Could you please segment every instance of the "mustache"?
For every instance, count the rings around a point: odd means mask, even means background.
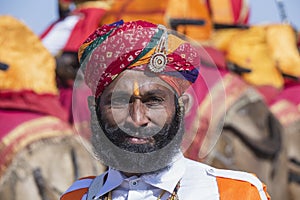
[[[104,132],[107,138],[116,145],[124,149],[132,152],[141,153],[148,153],[156,150],[162,148],[165,144],[170,142],[172,139],[174,135],[170,133],[171,124],[167,125],[166,124],[163,128],[157,127],[150,127],[152,128],[146,127],[139,128],[133,127],[120,127],[118,126],[114,127],[110,127],[106,124],[103,126],[105,127]],[[127,139],[131,137],[144,138],[148,140],[148,143],[144,144],[135,144],[129,143]],[[134,136],[134,134],[138,131],[143,132],[142,136],[147,134],[151,137],[142,137]],[[144,133],[147,132],[146,134]]]
[[[163,140],[167,140],[170,135],[169,131],[171,126],[172,125],[166,125],[162,128],[156,127],[139,128],[125,127],[118,127],[120,126],[113,127],[109,127],[106,123],[104,126],[104,131],[105,135],[111,140],[116,142],[120,144],[126,142],[126,138],[133,137],[139,138],[148,139],[158,145],[163,142],[161,141]]]
[[[131,125],[117,126],[114,127],[110,126],[110,127],[106,124],[105,123],[104,128],[109,134],[118,133],[123,135],[127,134],[126,135],[139,138],[148,138],[156,135],[160,135],[161,136],[167,134],[167,133],[162,130],[169,129],[169,125],[165,125],[164,127],[135,127]]]

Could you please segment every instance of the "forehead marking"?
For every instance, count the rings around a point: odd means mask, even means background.
[[[139,96],[140,95],[139,86],[137,81],[134,81],[134,91],[133,92],[135,96]]]

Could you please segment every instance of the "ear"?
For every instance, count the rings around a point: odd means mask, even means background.
[[[193,100],[191,95],[190,95],[186,93],[184,93],[180,98],[184,106],[185,110],[185,115],[186,115],[190,112],[192,105]]]

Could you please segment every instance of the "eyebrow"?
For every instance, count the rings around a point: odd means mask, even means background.
[[[114,91],[112,92],[111,92],[105,97],[111,99],[112,97],[117,95],[120,96],[130,96],[132,95],[127,92],[123,91]]]
[[[154,90],[147,91],[147,92],[142,95],[149,96],[151,96],[159,94],[161,95],[165,95],[167,93],[162,90],[158,89],[154,89]]]
[[[134,96],[134,94],[130,94],[129,92],[123,91],[115,91],[111,92],[105,97],[111,99],[112,97],[116,95],[121,96]],[[148,91],[145,93],[143,93],[143,96],[151,96],[159,94],[160,95],[164,95],[167,93],[160,89],[154,89],[149,91]]]

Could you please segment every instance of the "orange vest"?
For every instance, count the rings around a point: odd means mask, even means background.
[[[259,200],[261,199],[257,188],[249,182],[235,179],[220,177],[216,177],[219,192],[220,196],[220,200],[236,200],[234,199],[241,200],[239,199],[248,200]],[[84,195],[87,194],[89,187],[93,180],[94,180],[95,176],[91,176],[89,177],[85,177],[79,180],[80,181],[85,181],[85,185],[81,185],[83,186],[66,193],[61,196],[60,200],[81,200]],[[263,189],[268,199],[269,200],[271,199],[269,195],[267,194],[265,185],[263,185]]]

